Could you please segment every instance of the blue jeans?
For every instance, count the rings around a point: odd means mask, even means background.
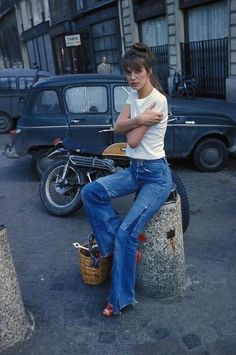
[[[147,223],[166,201],[171,191],[172,185],[171,173],[166,158],[154,160],[141,160],[131,159],[130,167],[115,174],[100,178],[93,182],[84,186],[82,190],[82,199],[91,225],[102,255],[105,256],[113,252],[112,280],[108,300],[113,306],[114,313],[119,313],[121,309],[129,304],[135,303],[135,284],[136,262],[136,254],[138,243],[138,237]],[[111,199],[127,195],[138,191],[137,196],[133,204],[126,217],[122,220],[113,207],[111,203]]]

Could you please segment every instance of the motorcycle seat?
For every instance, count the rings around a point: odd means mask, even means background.
[[[105,148],[105,146],[104,146],[93,144],[85,143],[87,144],[82,144],[76,140],[70,137],[66,137],[62,142],[63,147],[68,150],[75,152],[88,155],[92,154],[93,155],[101,155],[102,152]]]

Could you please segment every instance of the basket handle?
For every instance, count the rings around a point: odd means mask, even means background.
[[[75,248],[78,249],[83,249],[89,251],[89,248],[82,246],[79,242],[75,242],[73,243],[72,243]]]

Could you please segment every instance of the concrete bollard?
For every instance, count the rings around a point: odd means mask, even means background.
[[[138,291],[143,295],[161,299],[173,299],[182,297],[186,284],[186,277],[184,253],[183,241],[182,222],[180,198],[178,194],[176,200],[172,200],[164,204],[160,210],[151,220],[145,228],[144,235],[146,238],[140,245],[141,257],[140,262],[137,268],[136,286]]]
[[[16,343],[25,339],[33,331],[33,318],[29,319],[25,311],[18,282],[14,265],[10,250],[6,229],[4,225],[0,225],[0,351],[14,345]]]

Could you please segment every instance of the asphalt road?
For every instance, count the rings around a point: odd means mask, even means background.
[[[177,354],[212,355],[236,355],[236,258],[236,228],[235,223],[236,201],[236,159],[231,159],[223,171],[216,173],[202,173],[197,171],[189,161],[176,162],[174,166],[182,179],[188,192],[191,208],[191,216],[190,225],[184,237],[187,279],[187,287],[183,299],[178,302],[159,301],[137,294],[138,304],[114,319],[104,319],[101,315],[109,285],[108,283],[97,287],[84,285],[78,271],[77,255],[72,245],[75,241],[84,242],[91,231],[83,208],[75,215],[65,218],[58,218],[48,215],[38,199],[38,182],[31,173],[29,156],[14,161],[0,155],[0,224],[6,224],[8,236],[25,306],[34,315],[36,326],[33,335],[25,342],[18,344],[2,353],[10,355],[94,354],[145,355]],[[129,207],[131,198],[123,198],[115,202],[117,209],[123,214]],[[0,135],[0,152],[8,140],[8,135]]]

